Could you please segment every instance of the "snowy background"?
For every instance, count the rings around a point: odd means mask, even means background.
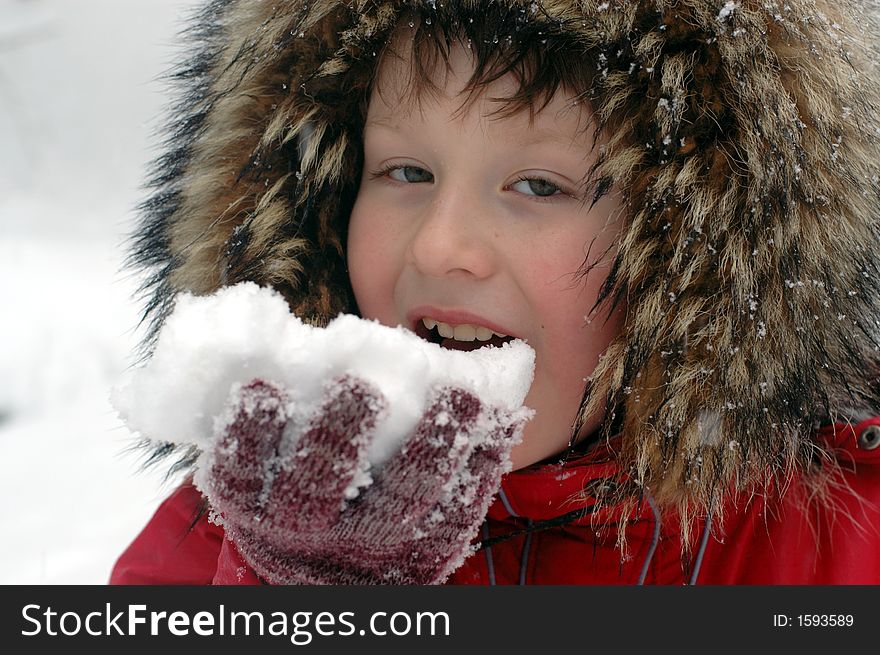
[[[0,464],[0,562],[0,584],[104,584],[115,560],[174,486],[157,472],[140,472],[140,457],[127,451],[133,440],[108,403],[108,391],[133,361],[138,308],[130,297],[138,281],[121,270],[124,239],[131,231],[146,164],[156,153],[152,146],[167,98],[167,88],[158,78],[179,55],[176,34],[196,0],[0,0]]]

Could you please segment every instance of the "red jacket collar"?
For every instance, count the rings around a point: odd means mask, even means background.
[[[590,490],[619,476],[620,467],[616,461],[612,442],[598,442],[585,454],[565,462],[540,463],[509,473],[503,477],[500,492],[487,513],[490,519],[502,521],[512,518],[525,518],[533,520],[547,520],[578,510],[589,510],[596,500]],[[880,447],[868,450],[861,446],[866,430],[880,428],[880,416],[866,419],[856,424],[839,423],[826,425],[816,432],[816,442],[842,463],[880,463]],[[648,515],[652,510],[649,499],[638,511],[637,515]],[[602,512],[609,518],[606,512],[615,513],[615,508],[607,508]]]
[[[619,470],[611,449],[606,443],[597,444],[586,454],[565,462],[540,463],[509,473],[503,477],[498,497],[489,510],[489,517],[495,520],[522,517],[534,520],[544,520],[554,518],[578,510],[587,510],[597,501],[590,491],[615,477]]]

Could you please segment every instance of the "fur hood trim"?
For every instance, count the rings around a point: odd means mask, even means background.
[[[199,13],[187,35],[194,56],[173,75],[181,87],[165,155],[157,161],[131,260],[149,271],[147,317],[157,329],[182,290],[203,294],[246,279],[273,286],[285,295],[295,313],[317,325],[356,308],[345,268],[345,228],[360,176],[361,104],[369,91],[378,55],[403,14],[448,27],[489,11],[498,21],[498,38],[543,38],[549,47],[582,53],[584,65],[598,71],[589,96],[595,115],[611,137],[601,153],[601,174],[620,189],[626,204],[625,225],[605,291],[609,301],[626,299],[628,315],[623,333],[612,343],[590,380],[582,413],[604,405],[623,427],[619,459],[635,484],[648,486],[659,503],[710,505],[719,490],[786,476],[822,456],[811,436],[820,423],[838,419],[845,407],[875,413],[880,407],[880,391],[874,381],[878,363],[880,203],[880,121],[875,14],[860,0],[407,0],[213,0]]]

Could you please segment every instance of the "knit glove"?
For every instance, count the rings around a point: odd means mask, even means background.
[[[474,394],[455,386],[436,389],[415,429],[381,469],[372,469],[366,457],[378,418],[389,401],[372,383],[348,374],[328,384],[318,410],[302,417],[284,389],[270,382],[255,379],[228,398],[226,418],[215,427],[215,446],[208,454],[202,488],[242,556],[265,581],[277,584],[434,584],[443,582],[472,552],[471,543],[500,484],[501,475],[510,470],[509,454],[532,411],[523,408],[513,411],[484,405]]]

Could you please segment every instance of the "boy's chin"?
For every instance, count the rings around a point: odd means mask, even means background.
[[[521,450],[518,450],[519,446],[516,446],[512,451],[510,455],[511,465],[511,470],[514,471],[519,470],[540,462],[543,458]]]
[[[562,445],[559,449],[538,448],[528,440],[527,434],[521,442],[512,448],[510,455],[510,459],[513,471],[525,468],[561,453],[567,443]]]
[[[523,404],[536,410],[535,416],[525,425],[522,441],[511,448],[510,457],[513,471],[540,463],[557,463],[569,446],[571,434],[570,427],[563,422],[553,422],[552,413],[542,413],[529,403],[529,397]],[[593,421],[585,425],[581,432],[581,436],[576,443],[580,442],[591,434],[597,427],[597,422]]]

